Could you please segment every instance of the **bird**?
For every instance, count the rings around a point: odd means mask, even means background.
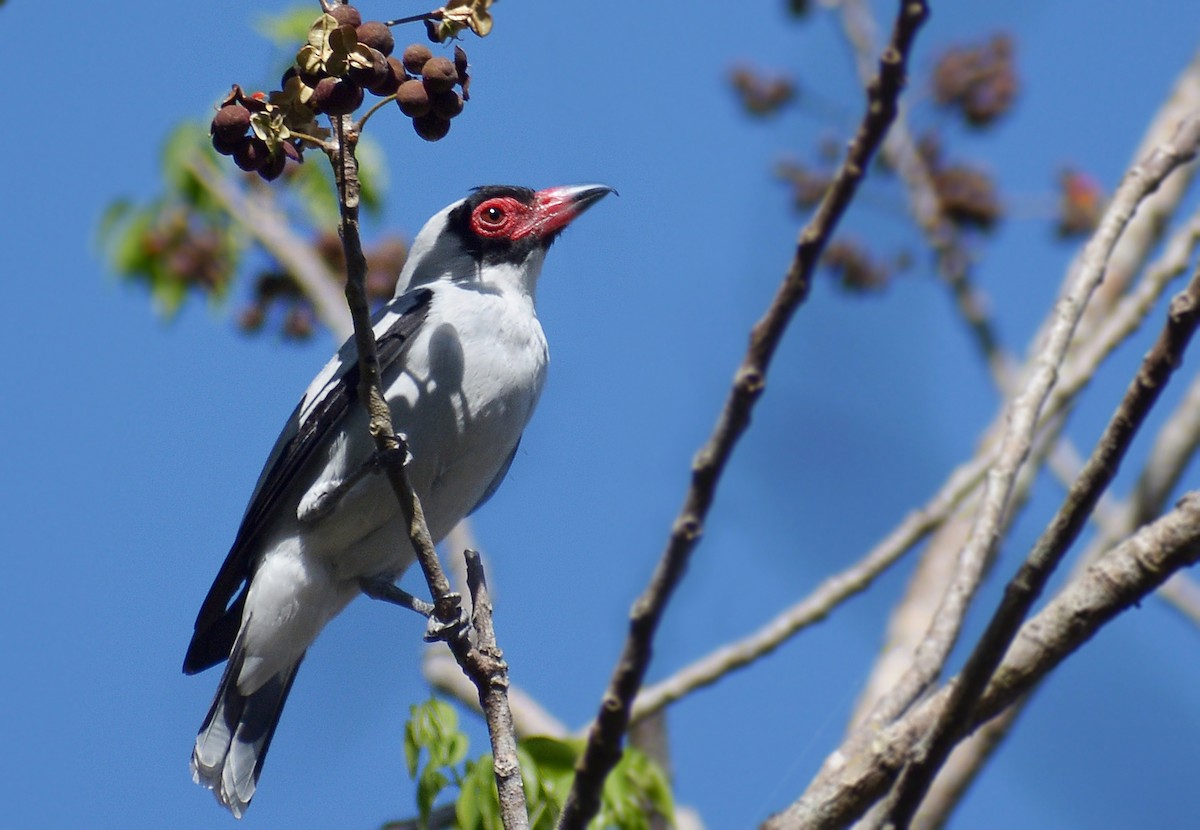
[[[398,501],[380,469],[364,408],[357,399],[358,353],[351,337],[311,382],[268,456],[226,557],[200,608],[182,668],[187,675],[227,662],[212,703],[196,739],[190,763],[193,781],[209,789],[235,817],[241,818],[255,793],[265,757],[300,664],[319,632],[370,584],[397,581],[415,558]],[[383,388],[396,429],[407,440],[409,476],[435,542],[491,497],[507,473],[543,387],[549,359],[547,343],[535,309],[535,291],[548,248],[577,216],[614,189],[589,183],[538,190],[510,185],[483,186],[431,216],[413,241],[394,296],[372,319]]]

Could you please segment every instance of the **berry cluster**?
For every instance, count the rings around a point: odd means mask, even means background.
[[[352,113],[362,105],[367,92],[385,98],[394,96],[402,112],[412,119],[416,134],[429,141],[439,140],[449,132],[450,120],[461,113],[470,91],[466,52],[456,45],[453,60],[436,56],[423,44],[410,45],[399,59],[392,55],[396,44],[389,25],[380,21],[364,21],[355,6],[337,4],[315,21],[308,31],[306,44],[298,51],[294,65],[283,74],[280,91],[247,95],[236,85],[221,105],[211,125],[212,143],[218,152],[231,156],[240,168],[272,181],[283,173],[288,158],[300,162],[305,141],[322,141],[329,133],[315,122],[316,115],[340,116]]]
[[[400,84],[396,92],[396,98],[399,109],[412,120],[417,135],[428,141],[437,141],[448,133],[451,120],[462,112],[465,100],[469,99],[469,80],[466,53],[456,45],[454,60],[433,56],[429,48],[422,44],[412,44],[404,50],[401,63],[408,75]],[[461,86],[462,95],[455,91],[455,86]]]
[[[299,140],[289,140],[269,128],[274,107],[261,92],[248,96],[235,84],[231,92],[222,103],[212,121],[210,131],[214,148],[221,154],[230,155],[239,168],[248,172],[256,172],[267,181],[275,180],[283,173],[287,159],[302,161],[302,146]],[[311,112],[307,120],[312,121]],[[263,129],[264,122],[268,129]]]
[[[760,117],[774,115],[795,99],[797,92],[792,81],[782,76],[768,77],[742,65],[733,69],[730,73],[730,82],[744,110],[750,115]]]
[[[394,57],[395,42],[389,27],[381,21],[363,21],[360,12],[351,5],[338,5],[320,18],[310,30],[307,44],[297,53],[296,64],[283,78],[285,91],[292,77],[299,78],[298,97],[315,112],[333,115],[348,115],[362,104],[365,91],[381,97],[395,96],[402,111],[412,119],[416,133],[426,140],[437,140],[447,135],[450,119],[461,113],[469,86],[466,52],[456,46],[454,60],[434,56],[427,46],[415,43],[405,49],[400,60]],[[462,95],[455,91],[454,86],[462,86]]]
[[[969,126],[986,127],[1011,110],[1019,90],[1019,82],[1016,74],[1013,40],[1006,35],[997,33],[988,42],[972,47],[955,47],[948,50],[939,58],[932,72],[932,87],[934,100],[941,106],[958,111]]]

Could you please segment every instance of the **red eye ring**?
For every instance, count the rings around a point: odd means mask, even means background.
[[[524,207],[516,200],[509,197],[496,197],[483,202],[475,208],[471,215],[471,228],[477,235],[487,238],[507,238],[513,236]]]

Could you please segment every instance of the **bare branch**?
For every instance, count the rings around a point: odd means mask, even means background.
[[[1187,288],[1173,299],[1166,325],[1135,377],[1095,449],[1058,512],[1006,589],[1003,599],[962,670],[941,716],[919,747],[897,784],[890,816],[891,827],[907,828],[934,776],[969,723],[972,711],[1023,619],[1086,522],[1102,492],[1108,487],[1136,434],[1178,364],[1200,320],[1200,272],[1198,268]],[[1182,125],[1177,145],[1151,156],[1146,166],[1160,169],[1145,171],[1146,178],[1163,177],[1183,159],[1191,156],[1200,140],[1200,117]]]
[[[972,719],[971,729],[985,723],[1030,690],[1117,615],[1140,602],[1174,572],[1200,561],[1200,492],[1190,493],[1180,500],[1176,508],[1111,551],[1066,586],[1040,613],[1025,623],[988,686]],[[886,791],[899,773],[911,749],[940,714],[953,688],[953,684],[924,701],[905,717],[885,729],[853,755],[839,757],[833,771],[817,779],[797,802],[765,823],[764,830],[831,830],[849,825]]]
[[[765,387],[766,373],[777,346],[796,309],[807,295],[813,270],[832,231],[846,209],[895,116],[898,99],[906,79],[908,57],[914,37],[929,13],[924,0],[902,0],[890,44],[881,57],[878,79],[868,87],[868,108],[840,169],[812,219],[801,234],[790,268],[766,315],[753,327],[750,344],[713,434],[693,462],[691,485],[650,585],[634,605],[627,640],[578,763],[574,781],[560,817],[559,827],[581,830],[596,813],[604,778],[621,757],[623,736],[628,724],[633,700],[641,684],[651,656],[653,638],[667,604],[702,533],[705,520],[724,466],[749,422],[750,413]]]
[[[635,723],[698,690],[716,682],[728,673],[744,667],[773,651],[803,629],[823,619],[843,602],[867,589],[875,579],[950,515],[967,495],[977,487],[991,461],[991,457],[977,457],[953,472],[936,494],[923,506],[913,511],[883,540],[855,565],[828,578],[805,598],[788,609],[750,636],[720,648],[639,694],[634,704],[631,721]]]
[[[480,705],[485,714],[492,749],[494,773],[497,785],[501,819],[506,830],[528,827],[528,816],[517,750],[517,742],[513,719],[507,700],[508,683],[507,666],[495,638],[492,615],[493,611],[480,556],[476,551],[469,550],[464,553],[467,571],[467,581],[472,601],[472,626],[476,634],[476,642],[463,667],[470,674],[478,689]]]

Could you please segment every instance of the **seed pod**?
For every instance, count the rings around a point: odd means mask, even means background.
[[[260,177],[267,181],[272,181],[282,175],[288,158],[284,152],[279,151],[269,157],[265,163],[257,170]]]
[[[321,80],[315,88],[309,104],[316,111],[335,116],[350,114],[361,105],[364,97],[362,88],[349,79],[326,78]]]
[[[356,27],[362,24],[362,18],[360,13],[357,8],[351,5],[336,5],[331,8],[328,13],[338,21],[339,25],[348,25]]]
[[[404,51],[402,55],[402,62],[405,69],[410,73],[414,75],[419,75],[426,62],[430,60],[433,56],[431,50],[423,44],[410,44]]]
[[[409,80],[401,84],[397,91],[397,103],[401,111],[407,116],[414,118],[423,116],[430,112],[431,102],[429,94],[422,82],[415,80]]]
[[[421,138],[427,141],[437,141],[445,137],[448,133],[451,125],[450,121],[431,112],[425,115],[413,119],[414,129]]]
[[[470,84],[469,66],[466,51],[456,44],[454,52],[454,62],[457,75],[457,80],[462,92],[463,100],[470,100],[469,88]]]
[[[437,93],[430,97],[432,112],[446,119],[453,119],[461,113],[464,106],[462,97],[454,90],[450,90],[443,92]]]
[[[452,89],[457,82],[458,77],[453,62],[443,57],[433,57],[422,66],[422,75],[426,86],[431,93],[443,92]]]
[[[369,89],[387,80],[391,73],[387,57],[378,50],[371,48],[370,53],[372,60],[371,66],[363,67],[351,66],[348,71],[348,77],[360,86]]]
[[[231,104],[222,107],[218,110],[212,121],[210,132],[214,137],[219,136],[225,143],[231,143],[243,136],[250,125],[250,112],[244,107],[239,104]]]
[[[391,55],[395,45],[394,37],[389,27],[379,21],[369,21],[358,26],[356,32],[358,42],[382,53],[385,57]]]
[[[233,153],[233,160],[238,167],[247,172],[253,172],[259,170],[267,161],[270,155],[266,142],[256,136],[248,136],[241,141]]]
[[[223,155],[232,155],[245,138],[244,134],[231,138],[224,138],[221,133],[213,132],[212,137],[212,145],[217,152]]]
[[[407,78],[402,64],[396,57],[387,57],[388,72],[380,82],[368,88],[370,92],[378,96],[383,97],[397,93],[400,84]]]

